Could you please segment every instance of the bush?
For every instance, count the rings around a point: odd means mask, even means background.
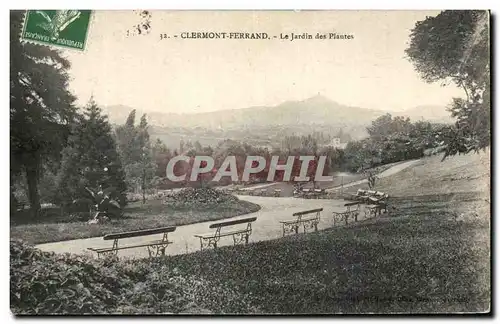
[[[236,311],[246,309],[236,291],[229,289],[227,284],[214,287],[205,279],[180,273],[177,268],[168,268],[168,257],[152,259],[119,261],[114,258],[95,259],[84,256],[67,254],[61,255],[41,251],[20,241],[10,241],[10,303],[13,313],[17,315],[28,314],[151,314],[174,313],[212,313],[206,307],[212,305],[230,305]]]
[[[231,204],[237,202],[238,198],[230,194],[222,192],[222,191],[209,188],[185,188],[168,196],[165,203],[176,208],[202,208],[213,207],[218,205]]]
[[[66,254],[60,255],[40,251],[19,241],[11,241],[10,250],[10,272],[11,276],[10,289],[10,302],[13,313],[18,314],[91,314],[112,313],[123,314],[181,312],[190,309],[196,308],[196,301],[189,292],[189,287],[184,287],[184,282],[192,281],[161,269],[151,269],[147,263],[127,262],[121,262],[111,259],[104,259],[96,260],[82,256]]]

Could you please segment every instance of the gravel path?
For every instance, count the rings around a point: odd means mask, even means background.
[[[411,160],[396,165],[378,174],[378,177],[381,178],[387,177],[397,173],[411,166],[420,161],[421,160]],[[342,186],[326,189],[327,192],[330,192],[338,190],[347,188],[353,186],[366,183],[368,182],[367,179],[362,179],[362,180],[351,182]]]
[[[282,228],[279,221],[292,219],[292,213],[317,208],[324,208],[318,228],[322,229],[333,227],[332,211],[345,211],[344,200],[301,199],[290,197],[277,198],[273,197],[239,196],[240,199],[250,201],[262,206],[261,210],[255,213],[234,217],[236,219],[254,216],[258,217],[252,226],[253,230],[249,242],[254,242],[274,239],[282,237]],[[190,253],[200,249],[199,239],[194,237],[195,234],[210,232],[208,228],[214,221],[187,225],[177,227],[176,231],[169,235],[169,239],[175,243],[168,246],[166,253],[170,255]],[[49,243],[37,245],[41,250],[62,253],[88,254],[87,247],[107,247],[112,245],[112,241],[105,241],[100,237]],[[119,257],[148,257],[147,248],[133,248],[119,251]],[[122,244],[129,245],[147,242],[152,240],[161,239],[161,235],[153,235],[151,236],[125,239]],[[233,245],[231,236],[221,238],[218,246]],[[359,219],[363,219],[364,213],[362,212]]]

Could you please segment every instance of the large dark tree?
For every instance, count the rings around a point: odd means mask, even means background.
[[[61,151],[64,146],[69,130],[69,124],[73,119],[76,113],[73,103],[75,99],[68,89],[70,63],[58,51],[46,46],[21,43],[19,39],[22,25],[23,12],[17,11],[10,11],[10,149],[11,179],[23,172],[27,182],[28,196],[33,216],[38,216],[40,209],[40,201],[38,188],[42,165],[50,161],[59,161]]]
[[[458,118],[455,126],[447,132],[448,148],[445,156],[479,150],[489,146],[491,134],[490,129],[490,112],[491,108],[490,95],[490,44],[489,11],[444,11],[435,17],[428,17],[424,20],[417,23],[410,36],[410,43],[406,51],[407,56],[423,79],[428,82],[440,82],[444,84],[451,82],[464,89],[465,99],[454,98],[449,108],[453,117]]]
[[[111,127],[107,119],[95,102],[91,99],[85,108],[84,113],[73,126],[72,133],[68,140],[68,144],[63,151],[62,165],[58,175],[57,183],[59,196],[62,204],[67,204],[82,196],[86,186],[96,191],[100,186],[104,189],[113,188],[112,196],[123,206],[126,202],[126,190],[125,175],[112,133]]]

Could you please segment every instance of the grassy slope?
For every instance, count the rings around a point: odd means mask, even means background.
[[[134,203],[127,207],[124,218],[100,225],[89,225],[84,222],[68,222],[64,223],[58,222],[16,225],[11,227],[10,233],[12,239],[21,239],[28,243],[35,244],[101,236],[107,233],[127,231],[176,225],[176,226],[220,219],[232,217],[258,211],[260,206],[249,202],[240,200],[235,203],[220,205],[212,209],[189,210],[183,209],[172,209],[158,201],[149,201],[143,206],[139,203]]]
[[[423,158],[415,165],[389,177],[379,179],[376,183],[375,190],[383,191],[388,193],[392,196],[411,196],[463,192],[482,192],[489,197],[490,185],[490,157],[489,152],[478,154],[472,154],[452,157],[448,157],[445,161],[441,162],[442,155],[439,155]],[[367,188],[367,184],[364,184],[350,187],[347,191],[353,193],[360,188]]]
[[[227,287],[240,295],[229,303],[200,298],[201,305],[215,312],[311,313],[414,312],[485,311],[489,309],[490,295],[490,213],[488,188],[489,176],[488,155],[456,156],[441,164],[438,156],[424,159],[421,164],[380,181],[378,188],[399,197],[393,199],[393,217],[375,220],[346,229],[338,228],[312,234],[300,235],[243,246],[230,247],[144,262],[156,264],[207,280],[217,287]]]

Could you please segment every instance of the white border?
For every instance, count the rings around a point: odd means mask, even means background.
[[[2,183],[0,196],[3,200],[1,205],[4,210],[1,217],[4,242],[1,246],[1,257],[4,262],[1,277],[1,316],[10,323],[14,321],[9,308],[10,299],[9,294],[9,270],[7,266],[8,261],[9,249],[6,239],[9,235],[8,204],[9,191],[7,183],[9,182],[9,174],[7,170],[9,152],[7,152],[9,145],[9,118],[7,117],[9,92],[9,85],[7,77],[9,73],[8,59],[9,53],[9,30],[9,16],[8,9],[59,9],[68,7],[98,10],[107,9],[136,9],[140,8],[151,9],[195,9],[199,10],[216,9],[226,9],[241,10],[248,9],[259,10],[324,9],[348,9],[352,10],[369,9],[381,10],[386,9],[409,10],[440,9],[492,9],[492,14],[498,14],[498,8],[499,1],[485,0],[465,1],[461,0],[449,1],[442,1],[422,0],[413,2],[380,0],[376,1],[363,0],[355,1],[315,1],[311,0],[295,1],[262,0],[242,1],[230,0],[211,1],[175,0],[159,2],[150,0],[132,1],[122,0],[116,1],[89,0],[85,1],[49,0],[44,2],[29,0],[31,1],[18,1],[9,4],[2,1],[1,6],[8,5],[1,11],[3,24],[1,25],[2,49],[2,72],[4,84],[1,88],[4,102],[3,109],[5,117],[0,119],[2,124],[0,128],[3,133],[0,139],[5,152],[1,167]],[[294,321],[307,322],[312,321],[301,318],[286,318],[285,321]],[[250,321],[263,322],[275,319],[255,318]],[[438,319],[421,318],[427,323],[436,323]],[[496,113],[494,124],[500,124],[500,114]],[[113,318],[106,321],[123,322],[125,318]],[[493,70],[494,84],[498,84],[497,72]],[[180,319],[157,318],[164,321],[176,322]],[[103,319],[92,319],[95,323],[106,323]],[[81,319],[63,318],[61,320],[81,321]],[[500,202],[499,198],[500,194],[495,193],[495,201]],[[498,35],[496,31],[499,24],[496,20],[494,35]],[[34,322],[36,319],[26,319],[22,322]],[[363,318],[358,318],[354,322],[364,322]],[[494,231],[498,232],[498,219]],[[192,319],[185,318],[180,321],[191,321]],[[386,318],[375,320],[386,322]],[[51,319],[47,322],[55,322],[57,319]],[[498,52],[494,57],[498,60]],[[400,320],[398,317],[393,320]]]

